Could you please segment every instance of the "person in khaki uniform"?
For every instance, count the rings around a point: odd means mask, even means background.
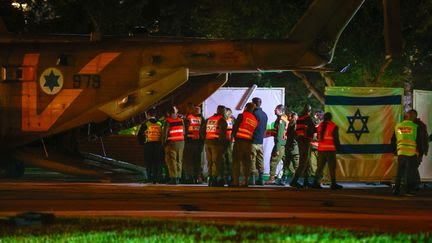
[[[277,118],[274,124],[273,137],[274,135],[274,146],[272,151],[272,155],[270,161],[270,178],[267,184],[275,184],[275,174],[278,163],[284,158],[285,154],[285,147],[287,139],[287,133],[288,119],[285,114],[285,107],[282,105],[278,105],[275,109],[275,114]]]
[[[208,163],[208,171],[209,177],[208,186],[219,186],[223,187],[224,185],[223,175],[220,175],[220,170],[224,156],[226,144],[229,142],[226,139],[227,123],[224,117],[225,115],[225,107],[221,105],[217,107],[217,113],[207,119],[206,124],[205,146],[206,148],[206,156]]]
[[[233,129],[232,135],[235,139],[234,148],[233,146],[232,182],[231,186],[236,187],[240,185],[239,181],[240,173],[240,166],[243,170],[244,182],[242,186],[249,186],[249,177],[251,173],[251,169],[252,159],[251,155],[252,149],[253,134],[255,130],[258,125],[258,121],[252,113],[255,107],[254,103],[247,103],[244,109],[244,112],[238,116],[234,124]]]
[[[221,168],[220,174],[223,176],[226,184],[231,184],[232,170],[232,156],[233,150],[234,140],[232,136],[232,131],[235,120],[234,116],[232,115],[232,111],[230,108],[226,108],[225,117],[225,119],[227,123],[227,130],[226,135],[227,143],[225,147],[225,149],[223,161]]]
[[[294,111],[288,112],[288,121],[289,121],[287,129],[287,139],[285,147],[285,155],[284,164],[283,175],[281,179],[277,184],[284,186],[288,182],[288,178],[294,175],[295,171],[298,167],[299,161],[299,151],[297,142],[295,138],[296,136],[295,129],[296,131],[296,122],[298,115]]]
[[[167,112],[167,117],[164,124],[163,129],[161,141],[164,148],[165,154],[165,161],[168,168],[170,180],[169,179],[169,184],[179,184],[182,171],[182,163],[184,146],[185,132],[184,123],[182,119],[178,115],[178,111],[175,106],[171,106]]]
[[[204,138],[201,133],[202,130],[205,125],[205,120],[201,113],[201,108],[190,103],[187,108],[187,114],[184,121],[187,137],[186,135],[184,154],[183,161],[183,165],[185,177],[185,182],[189,184],[198,184],[198,178],[202,172],[202,155],[204,144]]]

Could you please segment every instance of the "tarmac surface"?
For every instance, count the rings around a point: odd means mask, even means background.
[[[392,196],[390,187],[383,186],[368,186],[364,184],[344,184],[345,188],[341,190],[319,189],[296,189],[288,187],[260,186],[245,188],[210,188],[204,185],[178,185],[174,186],[131,183],[100,183],[60,182],[8,181],[2,180],[0,184],[0,217],[7,217],[22,212],[34,211],[43,212],[53,212],[58,217],[145,217],[179,219],[211,220],[232,223],[248,221],[264,223],[333,227],[390,232],[432,232],[432,189],[424,189],[418,192],[414,196]]]

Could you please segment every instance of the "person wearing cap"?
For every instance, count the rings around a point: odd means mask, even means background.
[[[265,134],[267,127],[268,118],[265,112],[261,109],[262,102],[259,97],[253,97],[252,102],[255,106],[255,111],[254,109],[253,114],[258,121],[258,125],[255,130],[253,134],[252,147],[252,159],[250,180],[250,184],[254,185],[256,184],[260,185],[264,185],[263,175],[264,171],[264,154],[263,143]],[[258,179],[255,184],[255,176],[258,175]]]
[[[278,163],[284,158],[285,154],[285,148],[287,137],[287,132],[288,120],[285,114],[285,107],[281,104],[276,107],[274,112],[277,118],[274,124],[273,134],[274,138],[274,146],[272,151],[272,155],[270,161],[270,178],[267,184],[275,184],[275,180],[276,170]]]

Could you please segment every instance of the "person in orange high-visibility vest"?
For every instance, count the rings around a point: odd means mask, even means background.
[[[141,144],[143,145],[144,149],[145,166],[147,171],[148,181],[154,183],[160,183],[162,179],[162,167],[163,165],[161,140],[162,124],[156,117],[156,110],[153,108],[146,112],[146,116],[147,120],[142,124],[138,132],[138,137]]]
[[[201,133],[205,126],[205,120],[201,113],[201,108],[190,103],[187,108],[187,114],[184,120],[187,137],[186,135],[183,163],[184,172],[185,178],[185,182],[189,184],[194,184],[198,183],[198,178],[202,172],[202,155],[204,144],[204,138]]]
[[[241,166],[244,178],[244,182],[242,186],[248,187],[249,183],[249,177],[251,173],[252,159],[252,150],[253,136],[254,132],[258,125],[258,121],[253,114],[255,107],[254,103],[247,103],[242,114],[239,114],[234,124],[233,129],[232,135],[235,139],[233,151],[232,178],[232,182],[231,186],[238,187],[240,184],[239,177],[240,179],[240,170]]]
[[[163,129],[162,136],[161,140],[164,147],[165,155],[165,161],[168,168],[170,179],[169,184],[179,184],[182,171],[182,163],[184,146],[185,134],[184,122],[178,115],[178,111],[175,106],[171,106],[167,112],[167,117],[164,124]]]
[[[226,135],[227,143],[225,144],[224,151],[224,156],[223,161],[220,172],[219,172],[224,178],[226,184],[231,184],[232,170],[232,161],[233,143],[234,139],[232,136],[232,131],[235,120],[234,116],[232,115],[232,111],[231,109],[227,107],[225,115],[225,119],[227,123],[227,130]]]
[[[296,136],[298,144],[299,150],[299,165],[295,172],[292,180],[290,184],[291,187],[301,188],[302,187],[309,187],[309,175],[308,170],[310,166],[311,141],[316,130],[315,124],[314,124],[310,115],[311,111],[311,106],[307,104],[304,107],[302,114],[298,117],[296,125]],[[303,185],[299,184],[298,180],[302,175],[304,179]]]
[[[317,129],[318,145],[318,154],[317,169],[315,175],[315,179],[312,188],[321,188],[321,181],[324,168],[327,162],[329,170],[331,179],[331,189],[340,189],[343,187],[336,183],[336,152],[340,145],[338,133],[338,126],[331,121],[332,117],[331,113],[328,112],[324,114],[324,120],[319,124]]]
[[[223,176],[219,174],[221,165],[223,160],[224,148],[227,142],[226,137],[227,123],[224,118],[225,112],[225,106],[219,105],[217,108],[217,113],[207,119],[206,124],[205,142],[206,152],[206,156],[208,164],[208,171],[209,177],[208,186],[218,186],[223,187],[224,183]]]

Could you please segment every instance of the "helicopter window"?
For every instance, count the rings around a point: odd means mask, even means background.
[[[152,56],[152,64],[161,64],[162,62],[162,57],[159,55],[155,56]]]
[[[34,69],[30,67],[2,67],[1,70],[1,81],[17,81],[24,80],[24,77],[23,72],[25,68],[27,72],[27,73],[26,77],[33,78],[33,73]]]
[[[30,81],[34,80],[35,68],[32,66],[26,66],[22,67],[16,66],[3,66],[1,69],[1,75],[0,77],[2,82],[13,82],[26,81]]]
[[[70,63],[70,57],[67,55],[62,54],[62,56],[61,54],[57,60],[57,66],[68,66]]]

